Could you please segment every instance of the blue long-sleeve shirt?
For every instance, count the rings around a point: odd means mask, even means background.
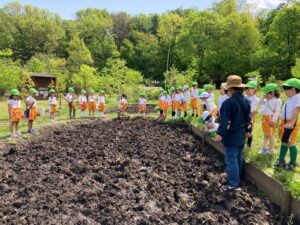
[[[252,127],[251,126],[251,108],[249,100],[244,97],[241,93],[234,93],[231,98],[227,99],[222,105],[220,113],[220,124],[217,133],[222,136],[222,142],[224,146],[229,147],[237,147],[245,144],[246,132],[251,132]]]

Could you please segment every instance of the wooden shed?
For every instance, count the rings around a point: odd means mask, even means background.
[[[32,76],[31,76],[34,83],[35,89],[36,87],[37,93],[36,98],[38,99],[42,99],[46,97],[48,94],[49,85],[50,85],[53,80],[53,82],[56,87],[56,76],[53,75],[48,73],[33,73]]]

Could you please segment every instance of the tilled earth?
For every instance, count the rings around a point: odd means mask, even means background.
[[[233,192],[225,192],[220,189],[220,184],[224,184],[226,180],[223,164],[210,149],[201,149],[201,145],[189,135],[184,128],[178,128],[148,120],[136,119],[128,121],[87,121],[77,124],[53,128],[22,145],[11,148],[0,159],[0,224],[76,224],[80,225],[89,224],[167,224],[171,225],[184,224],[285,224],[284,218],[280,215],[278,208],[265,199],[255,196],[257,192],[255,188],[246,183],[241,191]]]

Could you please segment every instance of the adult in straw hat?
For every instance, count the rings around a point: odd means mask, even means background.
[[[232,75],[227,78],[226,86],[224,85],[228,90],[231,94],[231,97],[226,100],[222,105],[221,109],[220,114],[221,119],[219,129],[218,127],[217,135],[215,140],[223,143],[225,150],[226,170],[228,177],[228,184],[222,188],[225,190],[238,190],[240,185],[240,177],[243,167],[243,163],[242,152],[244,148],[246,136],[247,133],[251,133],[252,129],[251,122],[251,110],[250,103],[243,94],[246,85],[242,83],[242,78],[236,75]]]

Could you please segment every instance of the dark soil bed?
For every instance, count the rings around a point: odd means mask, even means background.
[[[226,180],[223,164],[211,149],[203,149],[184,129],[143,119],[136,119],[128,121],[88,121],[82,124],[72,125],[55,128],[49,128],[48,132],[20,146],[13,147],[0,158],[0,224],[76,224],[80,225],[89,224],[138,224],[142,225],[151,224],[248,224],[286,224],[277,207],[268,200],[257,196],[257,190],[245,182],[242,191],[232,192],[225,192],[220,189],[220,184],[224,184]]]

